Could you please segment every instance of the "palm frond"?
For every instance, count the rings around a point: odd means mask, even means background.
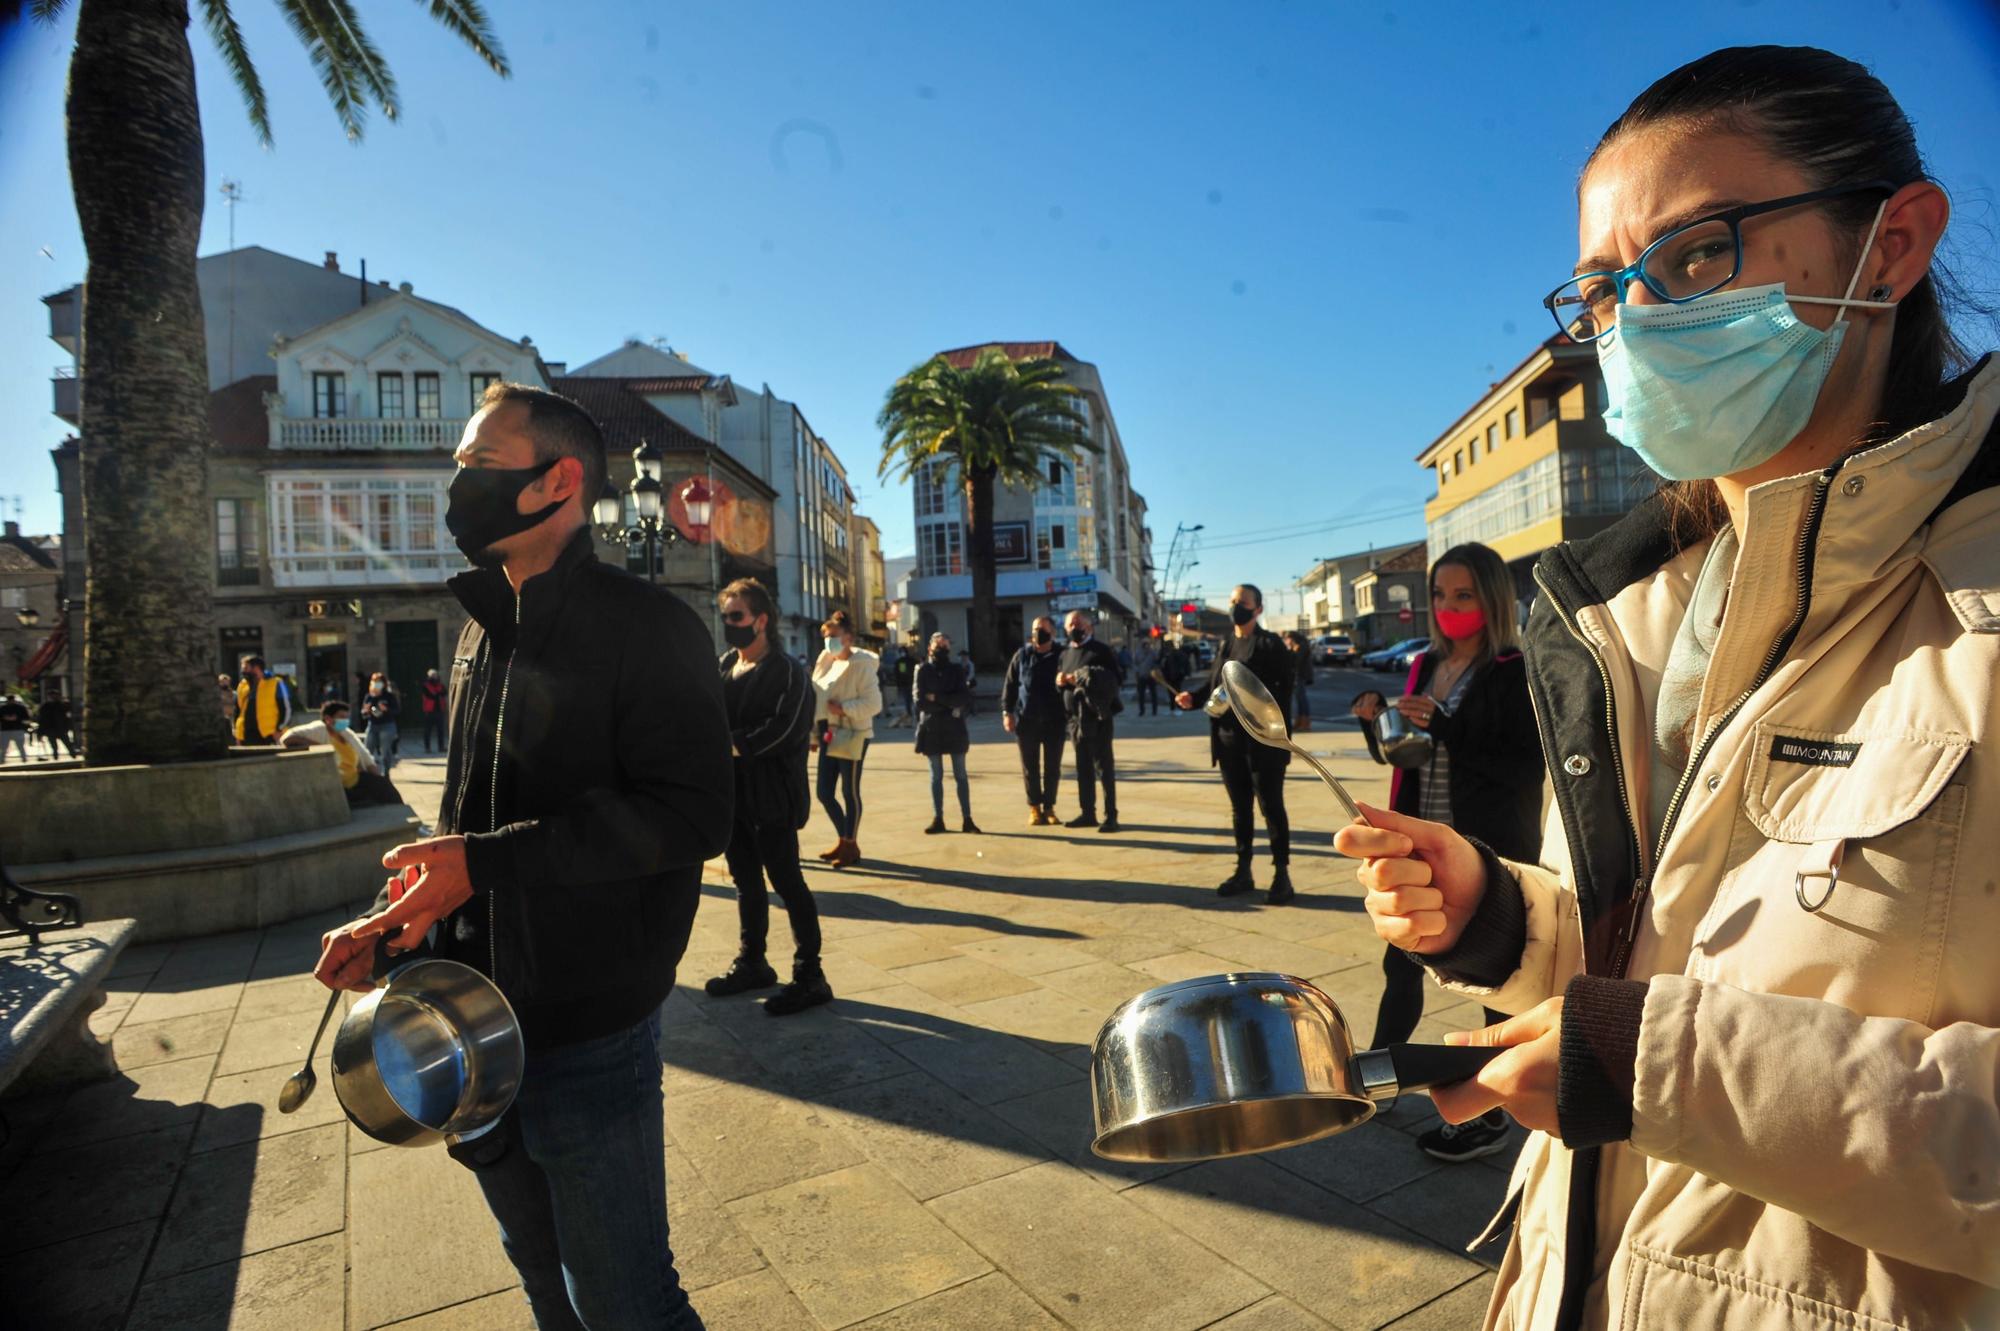
[[[510,77],[511,70],[489,18],[479,0],[428,0],[431,16],[448,30],[461,39],[501,77]],[[422,5],[426,0],[417,0]]]
[[[66,6],[68,0],[33,0],[29,11],[36,20],[46,23],[53,23]]]
[[[203,20],[244,100],[248,117],[261,145],[268,149],[273,143],[265,92],[227,0],[202,0]],[[38,0],[39,3],[61,3],[63,0]]]
[[[366,112],[365,96],[352,65],[342,57],[338,34],[330,26],[331,16],[327,0],[280,0],[281,13],[304,47],[348,139],[357,142],[362,135]]]
[[[341,39],[345,58],[353,65],[363,84],[381,107],[386,119],[394,123],[399,117],[399,101],[393,75],[363,28],[349,0],[326,0],[334,18],[334,31]]]
[[[1077,411],[1059,363],[1047,358],[1013,363],[999,348],[988,348],[963,370],[938,357],[912,369],[892,386],[877,421],[884,432],[883,453],[877,475],[906,480],[923,462],[947,454],[958,463],[962,478],[989,477],[1031,489],[1042,483],[1046,461],[1057,457],[1073,462],[1079,454],[1100,448],[1088,435],[1086,418]]]

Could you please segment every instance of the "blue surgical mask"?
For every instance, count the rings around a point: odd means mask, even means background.
[[[336,718],[332,723],[333,729],[338,732],[345,732],[349,730],[350,726],[350,718],[344,717]]]
[[[1782,284],[1721,291],[1677,305],[1618,305],[1616,325],[1597,342],[1608,402],[1602,416],[1609,434],[1638,453],[1653,471],[1670,480],[1712,479],[1740,472],[1772,459],[1804,429],[1844,339],[1847,307],[1893,310],[1894,302],[1851,299],[1861,268],[1859,263],[1842,298],[1789,296]],[[1793,303],[1831,304],[1843,308],[1830,329],[1819,330],[1797,319]],[[1861,251],[1865,263],[1875,232]]]
[[[825,637],[822,642],[826,653],[838,655],[843,649],[843,641],[837,637]]]

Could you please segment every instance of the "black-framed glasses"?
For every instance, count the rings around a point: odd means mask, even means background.
[[[1651,243],[1631,266],[1615,271],[1596,271],[1576,275],[1542,299],[1560,329],[1573,343],[1591,343],[1615,327],[1617,308],[1633,280],[1641,281],[1654,296],[1669,304],[1686,303],[1726,287],[1738,277],[1742,263],[1741,223],[1751,217],[1864,192],[1893,192],[1898,187],[1884,180],[1826,189],[1729,208],[1674,229]]]
[[[753,615],[746,611],[741,610],[734,612],[726,612],[721,616],[724,622],[733,626],[739,626],[752,623],[754,619]]]

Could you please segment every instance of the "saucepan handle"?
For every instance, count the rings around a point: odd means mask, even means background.
[[[1458,1046],[1404,1043],[1385,1046],[1401,1091],[1419,1090],[1469,1079],[1502,1051],[1504,1047]]]

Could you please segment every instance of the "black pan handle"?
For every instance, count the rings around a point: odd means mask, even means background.
[[[1503,1051],[1505,1047],[1463,1046],[1400,1043],[1384,1046],[1402,1091],[1412,1091],[1467,1080]]]

